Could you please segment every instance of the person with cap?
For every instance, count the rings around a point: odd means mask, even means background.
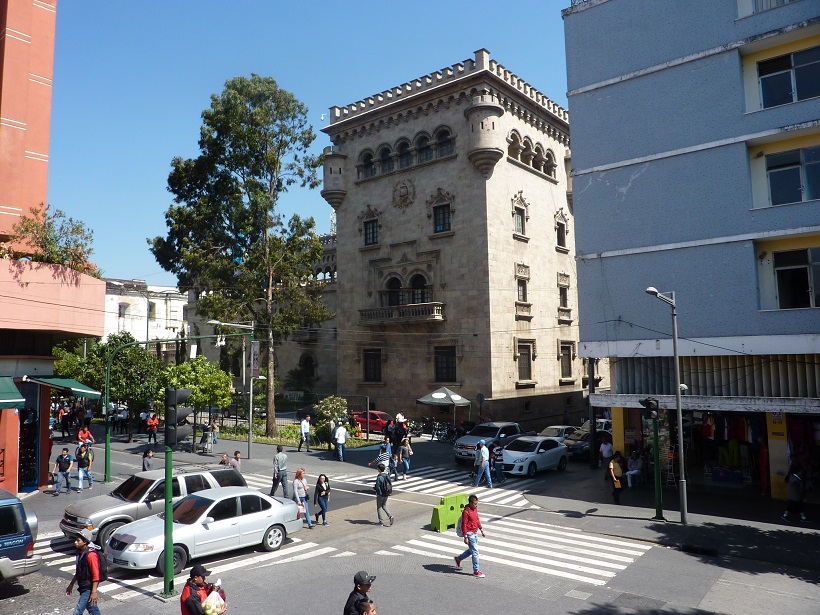
[[[100,615],[97,590],[100,580],[100,551],[90,546],[92,542],[92,535],[90,530],[84,529],[75,535],[74,544],[77,551],[75,567],[75,572],[65,592],[66,596],[70,596],[76,583],[80,595],[74,615],[81,615],[85,610],[91,615]]]
[[[477,445],[476,452],[476,456],[477,468],[474,480],[474,486],[478,486],[484,476],[486,476],[488,488],[492,488],[492,478],[490,470],[489,455],[489,450],[487,449],[485,440],[480,440]]]
[[[201,565],[194,565],[191,570],[189,579],[186,582],[180,597],[181,615],[205,615],[205,610],[203,604],[212,591],[217,591],[222,598],[225,599],[224,593],[219,586],[205,582],[206,577],[212,574]]]
[[[369,600],[367,594],[371,588],[372,583],[377,577],[369,575],[366,571],[359,571],[353,576],[354,587],[349,595],[345,605],[343,615],[360,615],[357,606],[361,601]]]
[[[380,525],[384,526],[386,525],[393,526],[394,518],[386,507],[387,501],[389,497],[387,486],[389,479],[386,471],[386,467],[384,463],[379,463],[378,468],[378,473],[374,488],[376,493],[377,513]],[[383,522],[383,512],[387,517],[388,523]]]

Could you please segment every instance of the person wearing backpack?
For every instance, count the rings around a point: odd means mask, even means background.
[[[378,463],[378,473],[374,488],[376,493],[377,513],[380,525],[385,526],[392,526],[394,522],[394,517],[389,511],[386,506],[388,498],[392,493],[392,484],[386,472],[386,467],[384,463]],[[382,512],[387,516],[388,522],[384,523]]]
[[[457,535],[462,538],[468,548],[460,555],[454,557],[455,566],[460,569],[462,561],[471,556],[473,569],[473,576],[477,578],[485,578],[479,567],[478,536],[479,531],[484,538],[485,534],[479,516],[477,508],[478,504],[478,497],[473,494],[468,497],[468,504],[464,509],[461,517],[456,528]]]
[[[65,592],[66,596],[70,596],[76,582],[80,597],[73,615],[81,615],[85,610],[91,615],[100,615],[97,592],[99,583],[107,579],[107,562],[97,549],[91,546],[92,535],[89,530],[83,529],[75,537],[74,542],[77,552],[75,573]]]

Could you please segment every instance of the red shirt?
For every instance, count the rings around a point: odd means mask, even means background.
[[[89,429],[81,429],[78,433],[78,440],[82,442],[84,442],[90,439],[92,439],[92,435]]]
[[[479,517],[477,508],[474,509],[468,505],[465,508],[462,514],[461,520],[462,528],[462,532],[465,536],[470,532],[476,532],[483,529]]]
[[[154,430],[158,429],[159,421],[159,419],[155,417],[147,419],[147,424],[148,428]]]

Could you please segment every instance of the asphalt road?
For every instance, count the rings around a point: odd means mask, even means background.
[[[816,613],[820,595],[820,575],[799,569],[728,558],[702,558],[642,541],[619,538],[579,526],[574,519],[534,506],[525,494],[571,478],[576,464],[559,476],[555,471],[540,475],[531,483],[510,478],[501,488],[479,490],[480,510],[488,537],[480,541],[484,579],[472,578],[469,559],[457,570],[451,557],[464,548],[453,530],[439,534],[429,529],[431,510],[443,493],[473,492],[464,480],[467,470],[453,463],[449,445],[418,441],[410,480],[397,482],[388,505],[397,520],[392,528],[376,524],[375,502],[371,486],[375,471],[365,465],[375,454],[373,450],[348,451],[349,464],[330,461],[328,453],[301,454],[289,451],[291,471],[303,465],[314,483],[319,471],[329,474],[333,489],[328,526],[298,532],[275,554],[249,549],[198,561],[220,577],[228,595],[229,613],[281,612],[339,613],[358,569],[377,575],[371,594],[382,615],[458,612],[494,613],[498,611],[567,614],[688,613]],[[57,523],[68,498],[88,497],[88,493],[56,497],[36,493],[23,501],[41,517],[41,538],[36,549],[48,559],[41,572],[0,586],[0,614],[35,615],[66,613],[76,605],[76,597],[67,598],[62,593],[73,571],[72,545],[56,533]],[[155,575],[116,572],[104,587],[101,611],[106,614],[179,613],[178,600],[159,601],[163,580]],[[255,457],[242,463],[249,485],[268,490],[270,466],[266,450],[255,446]],[[140,466],[139,444],[133,450],[112,452],[114,476],[119,482]],[[244,449],[234,443],[224,443],[225,450]],[[176,580],[180,590],[188,570]]]

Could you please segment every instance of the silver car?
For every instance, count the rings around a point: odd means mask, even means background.
[[[200,491],[183,498],[173,505],[173,560],[174,574],[179,574],[190,560],[203,556],[258,545],[268,551],[278,550],[288,535],[300,530],[304,523],[299,519],[297,504],[291,500],[267,496],[253,489],[242,487],[225,487]],[[164,513],[132,522],[119,528],[108,541],[106,552],[109,564],[128,569],[155,569],[164,575]]]
[[[534,477],[539,470],[556,468],[563,471],[566,467],[568,460],[568,453],[565,445],[554,438],[539,436],[523,436],[516,439],[506,446],[503,452],[503,469],[505,473]]]

